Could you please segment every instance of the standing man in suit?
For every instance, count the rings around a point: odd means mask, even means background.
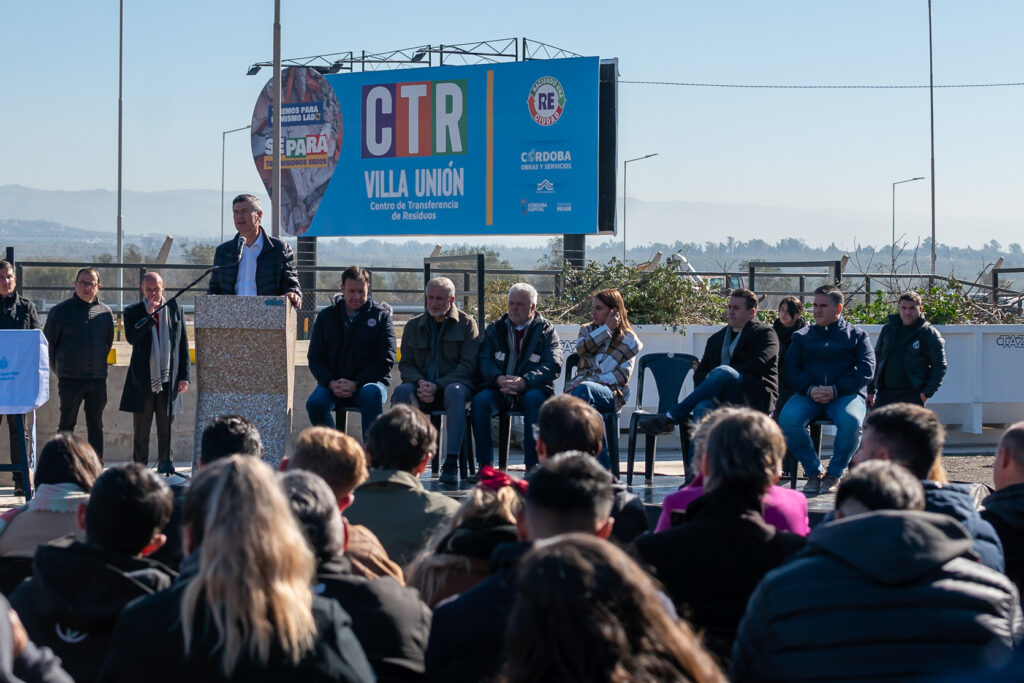
[[[171,456],[171,426],[174,415],[182,413],[182,394],[189,388],[190,362],[187,335],[182,312],[177,302],[172,301],[155,316],[154,311],[163,303],[164,281],[158,272],[149,272],[144,275],[141,285],[142,301],[125,308],[125,332],[127,340],[132,346],[132,354],[120,405],[120,411],[133,413],[133,461],[148,467],[150,430],[155,416],[157,428],[158,472],[165,474],[174,474]]]
[[[260,223],[262,215],[261,203],[254,194],[241,194],[234,198],[232,204],[234,225],[238,233],[234,238],[217,246],[213,264],[221,267],[212,273],[208,288],[208,294],[218,294],[252,296],[286,296],[296,308],[301,307],[301,293],[292,248],[284,242],[266,234]]]
[[[727,325],[709,338],[701,360],[695,368],[694,377],[695,390],[664,415],[641,416],[637,425],[648,434],[669,433],[690,414],[696,422],[706,413],[724,403],[743,404],[765,413],[771,413],[778,395],[778,336],[770,325],[761,322],[756,318],[758,298],[750,289],[736,289],[731,292],[727,312]]]

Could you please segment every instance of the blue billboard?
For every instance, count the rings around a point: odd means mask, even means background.
[[[288,234],[309,236],[447,234],[451,235],[592,234],[597,232],[598,190],[599,58],[593,57],[483,65],[326,75],[304,68],[289,68],[283,73],[282,160],[282,230]],[[269,83],[254,110],[252,133],[253,154],[258,169],[271,192],[272,129]]]

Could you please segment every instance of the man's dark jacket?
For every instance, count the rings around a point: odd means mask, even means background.
[[[15,291],[6,297],[0,297],[0,330],[30,330],[39,328],[38,314],[32,301],[20,295]]]
[[[431,610],[421,599],[416,589],[403,586],[389,576],[370,580],[352,573],[351,562],[343,556],[326,559],[319,564],[314,584],[314,593],[337,601],[352,618],[354,630],[379,681],[423,681],[425,669],[424,659],[431,626]]]
[[[739,624],[746,610],[748,600],[761,579],[804,546],[805,539],[797,534],[779,530],[763,521],[761,496],[725,485],[705,494],[686,507],[682,524],[662,532],[639,537],[635,544],[637,554],[643,563],[650,565],[674,602],[680,615],[687,619],[697,631],[703,631],[705,645],[723,662],[728,662]]]
[[[168,589],[134,602],[123,610],[115,628],[111,648],[99,680],[113,682],[181,683],[185,682],[244,681],[248,683],[279,683],[283,681],[301,681],[305,683],[349,682],[370,683],[375,677],[352,628],[350,616],[334,601],[317,596],[313,598],[312,613],[316,628],[313,650],[305,655],[298,664],[293,664],[275,640],[271,646],[268,661],[258,665],[245,648],[242,652],[231,679],[227,679],[220,671],[222,649],[204,596],[200,595],[197,604],[192,647],[189,655],[185,656],[181,617],[182,596],[190,581],[181,579]]]
[[[443,603],[435,608],[426,657],[427,680],[448,683],[474,683],[493,679],[501,669],[507,623],[517,595],[517,570],[520,559],[532,546],[527,542],[501,544],[491,555],[491,576],[453,600]]]
[[[741,388],[746,404],[755,409],[767,413],[771,413],[778,395],[778,366],[779,340],[771,326],[752,318],[744,326],[728,364],[742,375]],[[702,358],[694,374],[694,385],[699,385],[713,369],[721,365],[722,348],[728,325],[711,336],[707,341]]]
[[[974,543],[974,549],[984,565],[1002,573],[1005,567],[1003,548],[998,535],[993,526],[982,517],[975,505],[975,500],[969,485],[946,483],[941,484],[933,481],[922,480],[925,492],[925,511],[948,515],[959,522],[968,532]]]
[[[738,683],[750,681],[893,680],[927,680],[984,664],[987,657],[1010,652],[1021,643],[1021,609],[1011,580],[974,560],[971,537],[956,520],[929,512],[885,510],[850,517],[817,526],[807,538],[807,547],[787,564],[769,573],[753,593],[735,643],[729,680]]]
[[[479,366],[481,378],[481,388],[494,388],[498,376],[510,374],[521,377],[525,381],[526,389],[540,389],[547,395],[553,395],[555,380],[561,374],[562,352],[558,336],[553,325],[539,314],[535,314],[525,331],[521,352],[513,371],[506,371],[506,360],[510,354],[508,317],[506,313],[497,321],[487,327],[481,342],[479,356]]]
[[[831,386],[835,391],[836,398],[855,394],[865,398],[867,386],[874,374],[875,357],[868,333],[841,318],[828,326],[810,325],[793,333],[789,349],[784,362],[786,381],[796,394],[806,396],[813,386]]]
[[[436,384],[442,389],[451,384],[460,383],[473,390],[476,380],[476,369],[480,343],[478,328],[474,318],[452,305],[446,314],[438,336],[440,351]],[[428,311],[409,320],[405,326],[402,338],[402,355],[399,365],[402,382],[413,383],[424,379],[433,359],[430,326],[436,324]]]
[[[331,304],[323,309],[315,319],[307,354],[309,368],[319,384],[326,387],[331,381],[341,378],[349,379],[359,386],[369,383],[380,382],[389,387],[396,354],[396,339],[390,306],[378,303],[369,298],[357,312],[353,322],[349,322],[343,295],[334,296]]]
[[[146,303],[140,302],[127,307],[124,314],[125,338],[132,346],[132,353],[119,408],[121,411],[135,413],[143,412],[146,396],[153,391],[150,384],[150,357],[152,349],[154,319],[146,314]],[[168,413],[173,415],[174,403],[181,404],[181,398],[177,391],[177,382],[190,380],[190,361],[187,334],[181,309],[176,301],[171,301],[166,308],[170,325],[170,349],[169,386],[164,389],[171,392],[172,400],[168,402]],[[141,328],[135,329],[138,322],[145,318],[146,322]]]
[[[1017,586],[1022,595],[1022,604],[1024,604],[1024,484],[1015,484],[996,491],[984,500],[984,508],[980,513],[983,519],[993,526],[999,537],[1003,548],[1006,574]]]
[[[50,647],[61,659],[64,669],[79,683],[96,680],[111,642],[114,626],[123,607],[134,599],[152,594],[170,586],[175,573],[155,562],[102,549],[95,546],[74,542],[67,546],[45,545],[39,548],[33,559],[33,575],[11,595],[11,603],[18,613],[32,640],[38,645]]]
[[[286,243],[270,236],[261,228],[264,242],[263,247],[257,258],[255,280],[258,296],[278,296],[293,292],[301,296],[301,291],[296,270],[294,254],[290,246]],[[215,294],[232,295],[236,293],[235,288],[242,245],[245,240],[239,233],[234,238],[223,243],[216,248],[213,265],[221,267],[211,273],[207,294]]]
[[[894,345],[902,322],[899,314],[892,314],[881,330],[875,350],[877,362],[875,374],[868,388],[868,393],[875,393],[879,390],[880,380],[884,378],[885,368],[892,354],[898,353],[902,356],[904,370],[913,389],[930,398],[937,391],[946,373],[947,365],[944,340],[939,332],[922,315],[914,324],[915,329],[903,349],[895,349]]]
[[[111,309],[97,299],[89,304],[73,293],[71,297],[55,305],[48,313],[44,329],[49,344],[50,366],[58,378],[81,379],[105,379],[107,375],[107,358],[114,340],[114,321]]]
[[[611,515],[614,520],[612,531],[612,538],[624,546],[630,544],[639,536],[649,530],[650,525],[643,502],[637,495],[629,491],[625,483],[612,476],[613,503]]]

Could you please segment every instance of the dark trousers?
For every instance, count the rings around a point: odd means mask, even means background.
[[[900,390],[894,390],[880,389],[876,394],[873,408],[878,408],[893,403],[904,402],[919,405],[923,405],[921,400],[920,391],[914,389]]]
[[[17,423],[17,415],[0,415],[0,422],[6,417],[9,430],[10,444],[10,458],[11,464],[17,464],[21,463],[21,447],[24,446],[27,454],[27,430],[19,430]],[[15,488],[21,488],[23,485],[23,478],[21,472],[13,472],[13,476]],[[23,424],[27,423],[27,417],[23,420]]]
[[[165,384],[165,389],[159,393],[147,392],[142,411],[133,414],[133,461],[148,467],[149,461],[149,447],[151,427],[155,417],[157,433],[158,468],[170,466],[171,460],[171,427],[173,420],[173,416],[169,414],[168,405],[170,394]]]
[[[103,455],[103,413],[107,400],[106,378],[96,379],[58,378],[58,387],[60,407],[59,431],[73,432],[76,427],[79,409],[84,404],[88,441],[102,462]]]

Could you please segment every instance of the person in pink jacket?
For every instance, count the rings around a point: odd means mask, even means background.
[[[806,536],[810,531],[806,496],[800,491],[773,485],[762,500],[764,508],[764,520],[776,528]],[[702,470],[689,485],[665,497],[662,511],[656,526],[655,533],[670,529],[672,511],[684,511],[688,504],[702,495],[704,475]]]

